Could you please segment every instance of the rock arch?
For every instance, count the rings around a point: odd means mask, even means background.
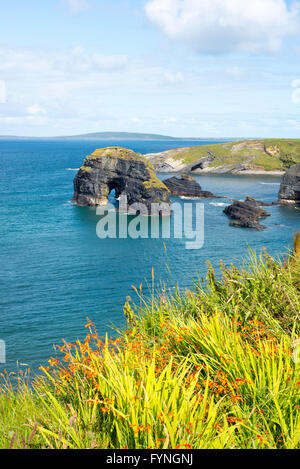
[[[170,193],[168,188],[157,178],[153,168],[149,161],[142,155],[126,149],[118,147],[107,147],[109,148],[98,149],[86,158],[83,165],[78,172],[74,180],[74,193],[73,202],[82,206],[96,206],[106,204],[110,193],[114,188],[117,198],[126,194],[128,204],[140,203],[144,205],[149,213],[150,213],[152,203],[164,203],[168,205],[170,210]]]

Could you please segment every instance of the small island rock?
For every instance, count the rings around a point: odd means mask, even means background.
[[[193,177],[183,174],[180,178],[174,177],[164,180],[164,184],[168,187],[172,196],[177,197],[186,197],[207,198],[220,198],[208,191],[203,191],[201,187],[198,183]]]
[[[230,226],[253,229],[257,231],[263,231],[266,227],[262,225],[258,222],[258,219],[263,218],[270,216],[271,215],[259,206],[263,203],[254,199],[247,197],[244,202],[240,201],[236,201],[231,205],[225,208],[224,213],[234,220],[233,222],[230,222]]]
[[[134,152],[123,148],[115,147],[110,147],[96,150],[86,158],[84,164],[79,170],[74,180],[74,193],[73,202],[82,206],[92,206],[105,205],[108,200],[108,196],[113,189],[117,198],[126,194],[128,206],[138,202],[144,205],[145,209],[145,213],[151,214],[151,203],[164,203],[167,211],[171,206],[169,189],[157,178],[152,166],[143,155]]]

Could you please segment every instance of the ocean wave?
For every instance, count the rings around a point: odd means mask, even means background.
[[[79,171],[79,168],[67,168],[68,171]]]
[[[212,205],[218,207],[224,207],[229,205],[228,203],[222,202],[210,202],[209,205]]]
[[[270,183],[262,182],[259,184],[264,185],[274,185],[279,186],[282,184],[280,183],[276,183],[274,182]]]
[[[182,196],[178,197],[182,200],[203,200],[199,197],[183,196]]]

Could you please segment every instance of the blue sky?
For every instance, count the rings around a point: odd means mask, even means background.
[[[0,0],[1,25],[0,36],[0,135],[46,136],[65,135],[99,131],[117,131],[150,132],[183,137],[300,137],[300,2],[279,0],[253,0],[247,3],[240,0],[108,0],[9,0]]]

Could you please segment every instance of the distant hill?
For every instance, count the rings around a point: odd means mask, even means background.
[[[45,140],[49,140],[53,139],[60,140],[150,140],[181,141],[185,140],[196,141],[221,141],[230,141],[230,139],[198,138],[180,138],[162,135],[158,134],[146,133],[115,132],[114,132],[96,132],[92,133],[68,136],[52,137],[33,137],[11,136],[0,136],[0,139],[19,139],[28,140],[32,139]]]
[[[136,133],[124,132],[97,132],[91,133],[73,136],[59,137],[65,139],[84,139],[93,140],[97,139],[102,140],[182,140],[174,137],[156,134]]]

